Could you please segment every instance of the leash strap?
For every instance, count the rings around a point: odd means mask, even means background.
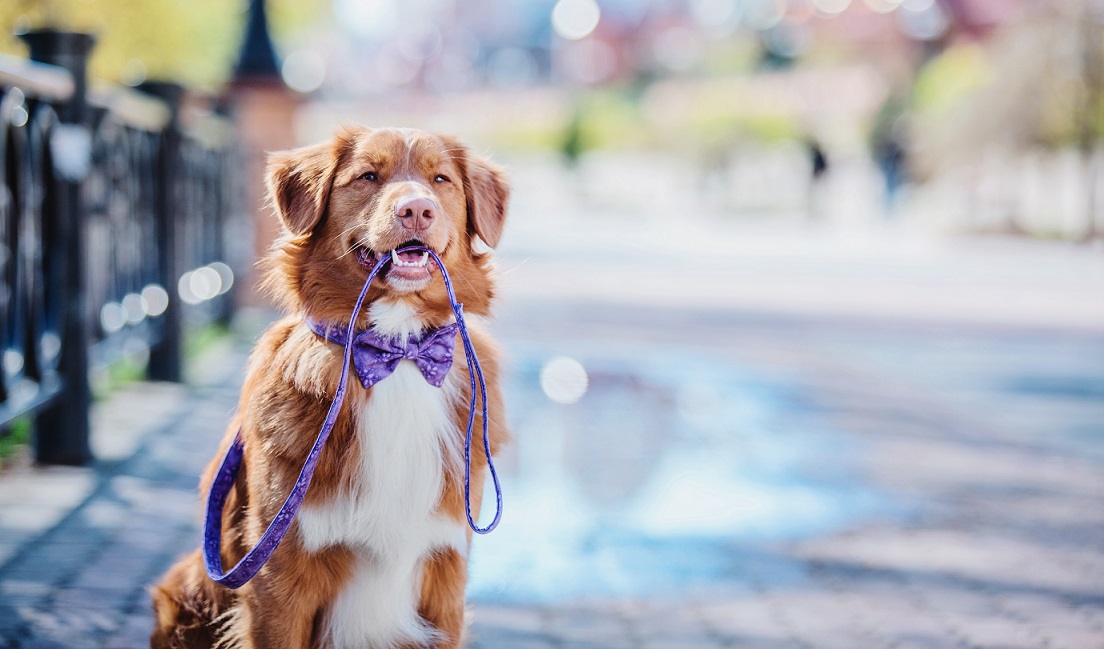
[[[336,392],[323,424],[292,490],[256,545],[229,571],[223,572],[220,548],[224,504],[240,472],[244,447],[240,428],[223,458],[211,486],[208,496],[204,522],[203,557],[207,574],[215,582],[230,589],[236,589],[248,582],[270,558],[289,529],[310,485],[319,456],[334,426],[346,393],[355,326],[363,301],[372,282],[392,256],[388,255],[380,259],[370,273],[359,295],[348,325],[341,372]],[[462,316],[462,304],[457,303],[450,278],[442,261],[435,252],[423,247],[408,247],[398,252],[428,251],[441,271],[452,310],[455,314],[464,348],[471,381],[471,396],[465,442],[465,506],[468,523],[474,532],[485,535],[498,525],[502,512],[502,495],[500,483],[492,459],[489,442],[487,394],[484,376]],[[476,525],[471,512],[471,447],[475,417],[477,378],[482,405],[483,446],[496,493],[496,513],[492,522],[482,529]]]
[[[464,347],[471,384],[471,395],[465,441],[465,478],[464,483],[466,516],[470,527],[476,534],[487,534],[499,524],[502,513],[502,491],[498,475],[493,463],[489,440],[488,405],[485,379],[462,315],[462,304],[457,302],[451,281],[442,261],[435,252],[426,248],[441,270],[449,301],[455,315]],[[476,390],[477,378],[482,409],[482,440],[487,463],[492,479],[496,496],[496,512],[492,521],[485,528],[480,528],[473,519],[471,508],[471,452],[476,402]]]

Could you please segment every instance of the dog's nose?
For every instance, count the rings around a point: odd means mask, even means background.
[[[399,201],[396,206],[396,216],[404,229],[420,232],[428,228],[435,217],[435,204],[431,200],[421,197],[411,197]]]

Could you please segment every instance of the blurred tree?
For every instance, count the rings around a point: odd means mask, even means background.
[[[582,126],[584,119],[584,110],[582,102],[578,102],[565,131],[561,145],[561,151],[566,166],[572,169],[576,167],[583,150]]]
[[[1055,148],[1096,140],[1102,131],[1099,70],[1101,53],[1099,37],[1081,39],[1081,13],[1064,10],[1066,6],[1050,5],[1037,8],[1032,20],[1011,24],[985,44],[967,42],[950,47],[926,64],[919,76],[914,93],[914,106],[920,127],[924,132],[926,172],[951,160],[974,159],[987,145],[996,145],[1012,151],[1032,147]]]
[[[169,80],[210,89],[219,87],[231,73],[243,32],[246,0],[6,0],[0,4],[0,52],[26,55],[26,49],[13,33],[42,28],[90,32],[96,36],[98,41],[90,63],[91,74],[95,77],[112,81],[135,83],[147,78]],[[301,31],[329,13],[329,2],[312,0],[268,0],[269,14],[276,43],[293,39]]]
[[[1023,19],[1005,24],[986,41],[955,43],[925,65],[918,78],[913,99],[917,169],[927,178],[949,169],[976,168],[987,155],[1007,159],[1030,152],[1080,151],[1086,211],[1080,236],[1095,237],[1099,202],[1097,186],[1104,154],[1101,150],[1104,127],[1104,4],[1101,0],[1058,0],[1031,6]],[[1009,229],[1019,229],[1017,205],[1009,202]]]
[[[1088,175],[1088,188],[1089,194],[1086,206],[1086,224],[1085,239],[1091,239],[1098,235],[1098,213],[1100,209],[1099,182],[1104,135],[1104,36],[1104,3],[1083,0],[1081,8],[1080,31],[1082,98],[1079,108],[1078,144]]]

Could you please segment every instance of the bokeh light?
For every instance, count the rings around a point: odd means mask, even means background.
[[[690,4],[690,10],[695,21],[701,26],[707,28],[715,28],[733,24],[739,16],[739,5],[737,0],[692,0]]]
[[[288,55],[282,64],[282,76],[285,83],[292,89],[301,93],[309,93],[318,89],[325,80],[326,70],[325,62],[319,54],[309,50],[296,50]]]
[[[865,0],[866,5],[873,11],[876,13],[888,13],[898,8],[901,4],[901,0]]]
[[[594,0],[559,0],[552,10],[552,25],[556,33],[563,38],[570,40],[578,40],[587,37],[599,24],[601,13],[599,6]]]
[[[127,314],[125,309],[119,302],[107,302],[101,307],[100,314],[100,321],[101,327],[105,333],[110,334],[115,333],[123,329],[127,322]]]
[[[377,39],[386,34],[393,32],[398,26],[400,21],[398,3],[394,0],[334,0],[332,10],[336,19],[343,29],[346,29],[362,38]]]
[[[132,58],[125,64],[120,72],[120,78],[121,82],[128,86],[134,87],[138,86],[147,80],[148,75],[148,71],[144,62],[136,58]]]
[[[540,385],[545,395],[554,402],[564,404],[570,404],[578,402],[586,393],[589,380],[586,370],[579,361],[569,357],[559,356],[551,359],[545,363],[540,372]]]
[[[143,288],[141,292],[141,296],[144,301],[146,308],[146,314],[151,317],[155,317],[161,315],[167,309],[170,298],[168,292],[161,285],[151,284]]]
[[[216,261],[207,266],[218,275],[220,288],[217,294],[223,294],[229,291],[232,287],[234,283],[234,274],[232,268],[224,262]]]
[[[920,40],[933,40],[943,35],[949,26],[947,15],[940,5],[930,0],[907,0],[902,3],[900,11],[895,12],[897,20],[903,31],[911,37]]]
[[[780,22],[785,15],[787,8],[786,0],[747,0],[744,11],[744,21],[751,29],[762,30],[769,29]]]
[[[146,318],[148,307],[143,297],[140,294],[132,293],[125,296],[122,301],[122,306],[125,312],[127,324],[134,325],[139,323]]]
[[[825,15],[835,15],[844,12],[851,5],[851,0],[812,0],[816,8]]]

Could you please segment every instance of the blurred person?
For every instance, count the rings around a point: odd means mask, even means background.
[[[873,155],[883,177],[885,188],[885,208],[886,214],[891,216],[896,210],[896,203],[900,188],[907,180],[906,160],[907,156],[902,135],[901,120],[898,120],[890,130],[881,138],[873,143]]]
[[[904,100],[895,93],[886,100],[876,115],[870,142],[871,154],[882,175],[884,187],[884,211],[887,216],[892,216],[896,210],[896,205],[900,189],[908,180],[907,160],[908,156],[905,133],[906,123]]]
[[[821,220],[825,211],[822,195],[825,191],[825,177],[829,170],[829,164],[828,159],[820,143],[814,137],[808,136],[804,141],[804,146],[808,155],[810,166],[810,178],[808,187],[807,210],[807,219],[812,220]]]

